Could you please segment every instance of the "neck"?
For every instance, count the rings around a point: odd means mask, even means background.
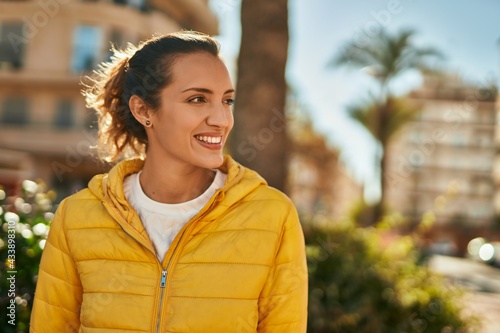
[[[145,161],[142,172],[140,176],[140,184],[145,194],[150,198],[158,202],[173,204],[185,202],[193,199],[201,195],[211,184],[215,176],[215,171],[208,169],[171,161],[161,161],[148,157]]]

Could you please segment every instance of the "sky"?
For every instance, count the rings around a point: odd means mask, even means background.
[[[333,147],[339,149],[342,160],[355,179],[365,185],[365,198],[370,201],[377,200],[379,190],[374,166],[376,162],[375,156],[377,147],[370,134],[347,115],[345,107],[358,101],[376,88],[375,82],[360,71],[326,67],[327,63],[341,48],[346,41],[362,37],[381,27],[393,32],[403,28],[412,28],[417,32],[415,43],[420,46],[433,46],[446,55],[445,69],[451,72],[455,72],[466,80],[480,84],[493,78],[498,82],[500,66],[500,46],[498,42],[500,35],[500,1],[492,0],[470,1],[462,0],[381,0],[289,0],[289,18],[290,40],[287,68],[287,80],[295,92],[299,101],[309,113],[316,129],[326,137]],[[222,45],[222,53],[232,71],[238,54],[241,30],[240,21],[240,0],[210,0],[210,4],[220,21],[220,34],[218,38]],[[418,73],[410,72],[398,79],[392,87],[396,93],[403,94],[421,85],[422,79]]]

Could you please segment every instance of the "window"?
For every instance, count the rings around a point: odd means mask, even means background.
[[[125,44],[125,39],[122,32],[118,30],[113,29],[110,34],[110,41],[115,47],[120,48],[124,48],[126,43]]]
[[[139,9],[144,10],[146,5],[146,1],[144,0],[127,0],[127,4],[131,7]]]
[[[478,135],[477,140],[477,144],[481,147],[488,147],[492,146],[492,137],[486,133],[482,133]]]
[[[1,117],[1,123],[7,125],[22,126],[28,124],[28,100],[24,98],[20,97],[7,97],[3,102],[2,112]]]
[[[87,114],[85,120],[84,128],[88,130],[95,131],[97,131],[98,127],[98,119],[97,115],[95,111],[90,109],[87,109]]]
[[[415,144],[418,144],[422,142],[423,140],[423,134],[420,129],[415,129],[415,130],[409,133],[408,136],[408,142]]]
[[[101,55],[102,37],[102,32],[100,28],[92,26],[78,26],[75,31],[73,41],[73,51],[71,68],[74,73],[79,73],[83,71],[92,71],[102,59]]]
[[[453,146],[460,148],[465,146],[467,140],[464,134],[460,132],[455,132],[453,135],[452,142]]]
[[[146,10],[146,1],[144,0],[113,0],[113,2],[117,4],[124,5],[135,8],[141,10]]]
[[[113,53],[111,50],[111,45],[116,48],[118,49],[122,49],[126,47],[126,44],[125,39],[121,31],[114,29],[110,32],[109,38],[109,42],[107,44],[108,48],[109,47],[107,60],[109,61]]]
[[[495,114],[494,110],[483,110],[481,113],[481,123],[488,124],[493,124],[495,120]]]
[[[21,23],[0,23],[0,69],[7,68],[18,69],[23,66],[25,48],[26,38],[23,36]]]
[[[492,186],[491,181],[487,180],[486,181],[482,180],[476,184],[476,193],[479,195],[486,195],[493,194],[493,190]]]
[[[469,217],[476,219],[484,218],[488,218],[492,216],[494,214],[492,205],[489,203],[487,204],[478,202],[470,205],[470,209],[468,212]]]
[[[56,113],[54,121],[54,125],[58,128],[63,129],[68,129],[73,127],[75,123],[74,107],[70,100],[61,100],[57,106]]]

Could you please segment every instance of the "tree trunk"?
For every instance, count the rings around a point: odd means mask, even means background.
[[[387,150],[387,143],[385,143],[382,148],[380,159],[380,183],[381,195],[380,200],[377,206],[376,213],[376,219],[377,223],[383,216],[385,212],[386,196],[387,185],[387,181],[386,177],[384,177],[387,170],[387,157],[388,159]]]
[[[286,182],[288,144],[285,117],[285,103],[287,87],[285,77],[285,71],[288,49],[288,15],[287,0],[242,0],[241,9],[241,18],[242,32],[240,52],[238,60],[238,72],[235,109],[234,113],[235,125],[230,138],[229,144],[230,152],[236,160],[261,174],[268,182],[272,186],[284,191]]]
[[[378,223],[382,218],[384,214],[384,210],[386,191],[386,181],[385,176],[387,164],[387,151],[388,139],[389,135],[386,133],[387,129],[386,127],[389,119],[389,108],[387,100],[384,95],[383,101],[378,109],[378,115],[376,118],[376,128],[377,138],[380,144],[380,154],[378,162],[378,166],[380,173],[380,179],[379,177],[381,195],[379,202],[375,206],[373,210],[372,219],[371,223],[374,224]]]

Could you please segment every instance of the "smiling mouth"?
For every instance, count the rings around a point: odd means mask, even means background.
[[[220,144],[222,141],[222,137],[220,136],[206,136],[196,135],[195,137],[197,140],[207,144]]]

